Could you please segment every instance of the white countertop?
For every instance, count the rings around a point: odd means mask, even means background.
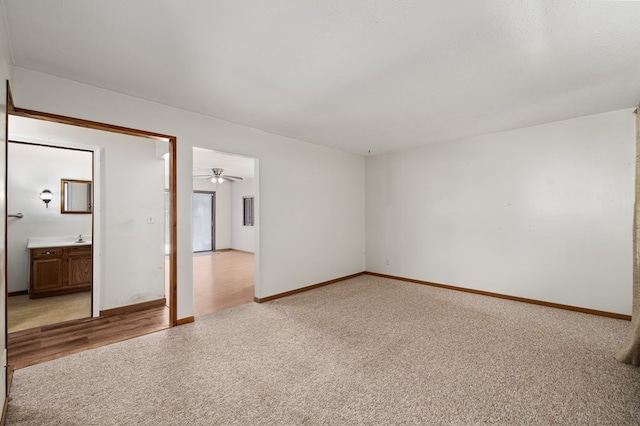
[[[75,242],[79,239],[77,235],[75,236],[50,237],[38,238],[28,238],[27,243],[27,249],[53,247],[83,246],[91,245],[92,243],[91,236],[89,235],[82,237],[85,242],[79,243]]]

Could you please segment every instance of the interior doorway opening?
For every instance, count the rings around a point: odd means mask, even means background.
[[[255,272],[258,253],[257,234],[257,208],[252,208],[252,221],[246,221],[246,199],[256,200],[258,187],[257,159],[200,148],[193,148],[193,207],[192,212],[193,234],[194,316],[199,316],[251,302],[255,299],[256,276]]]
[[[93,285],[92,266],[93,192],[93,151],[81,149],[13,140],[9,140],[7,154],[8,161],[7,176],[7,205],[9,213],[7,228],[7,328],[9,333],[92,316]],[[49,197],[36,197],[39,187]]]
[[[111,134],[116,138],[131,137],[143,139],[154,144],[152,150],[155,154],[159,154],[158,143],[165,143],[165,158],[167,170],[166,186],[169,193],[169,251],[167,268],[169,287],[167,294],[169,301],[169,308],[162,306],[152,310],[145,305],[143,311],[120,313],[100,311],[96,296],[92,305],[94,316],[99,312],[100,317],[80,321],[74,320],[49,328],[38,327],[21,332],[20,336],[9,336],[8,351],[10,370],[23,367],[87,349],[123,340],[178,325],[177,311],[177,219],[176,138],[172,136],[26,109],[14,106],[8,90],[7,103],[7,111],[10,118],[31,119],[35,122],[62,125],[68,125],[68,128],[97,130],[104,134]],[[100,246],[100,235],[106,235],[105,229],[93,228],[92,243],[94,252],[93,259],[94,294],[98,294],[95,281],[102,279],[106,270],[95,251],[96,247]],[[144,222],[148,225],[158,224],[162,228],[161,219],[163,215],[162,190],[160,190],[159,213],[144,214]],[[99,223],[101,197],[94,192],[94,222]],[[135,261],[143,258],[149,253],[139,250],[130,253],[129,261]],[[104,159],[102,153],[103,149],[94,150],[94,167]],[[138,184],[142,181],[139,176],[126,184],[115,185],[111,188],[120,188]],[[157,245],[162,261],[163,254],[162,233],[160,231],[160,241]],[[132,208],[123,211],[140,211],[146,212],[146,208],[141,210],[124,202],[122,205]],[[98,183],[100,172],[94,175],[95,191],[100,187]],[[29,348],[44,348],[45,343],[53,346],[48,347],[45,352],[41,350],[34,351]],[[67,330],[67,325],[77,328],[72,333]],[[136,241],[147,241],[147,238],[137,238]],[[181,323],[189,322],[189,318],[184,318]],[[112,271],[118,271],[118,268],[107,268]],[[132,170],[138,170],[138,167],[128,167]],[[162,179],[158,185],[162,189]],[[120,176],[115,172],[111,176]],[[86,140],[78,144],[84,145]],[[146,177],[147,173],[140,174]]]

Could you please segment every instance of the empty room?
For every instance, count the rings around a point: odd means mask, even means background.
[[[138,137],[159,177],[157,194],[144,189],[151,173],[127,153],[132,146],[93,149],[93,170],[79,177],[26,155],[14,164],[6,124],[0,151],[0,209],[3,220],[0,286],[5,295],[2,313],[2,421],[8,425],[537,424],[640,424],[640,217],[639,192],[640,1],[347,1],[299,2],[288,0],[67,2],[60,0],[0,0],[0,65],[2,118],[7,121],[34,120],[42,130],[60,125],[112,134],[120,141]],[[45,182],[71,178],[87,180],[85,219],[93,218],[82,275],[91,285],[91,316],[37,328],[54,336],[22,341],[34,347],[53,342],[59,352],[26,364],[13,364],[7,333],[7,296],[31,299],[35,278],[42,289],[52,285],[32,264],[37,259],[65,286],[65,253],[75,248],[78,231],[61,251],[45,249],[29,263],[29,243],[71,232],[56,225],[63,218],[55,187],[42,196]],[[45,146],[98,146],[100,141],[76,139],[44,131],[36,143]],[[232,268],[244,284],[236,287],[220,260],[231,254],[246,259]],[[30,229],[20,199],[48,220]],[[23,258],[22,286],[13,285],[11,258]],[[126,203],[113,203],[114,195],[136,187],[142,191]],[[89,334],[107,325],[109,338],[96,344]],[[154,323],[154,309],[161,311],[162,324]],[[13,246],[7,262],[7,234]]]

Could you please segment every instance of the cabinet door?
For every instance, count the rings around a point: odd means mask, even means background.
[[[32,292],[36,293],[42,291],[58,289],[62,287],[63,279],[63,261],[61,256],[56,257],[40,258],[32,260],[32,276],[31,278]]]
[[[90,250],[69,250],[67,254],[67,279],[66,286],[77,286],[90,285],[92,282],[92,258]]]

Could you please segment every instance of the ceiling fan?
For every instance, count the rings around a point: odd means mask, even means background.
[[[210,179],[212,183],[222,183],[225,181],[233,182],[237,180],[243,180],[243,178],[238,176],[232,176],[223,174],[224,169],[220,168],[212,168],[212,173],[204,175],[193,175],[194,179]]]

